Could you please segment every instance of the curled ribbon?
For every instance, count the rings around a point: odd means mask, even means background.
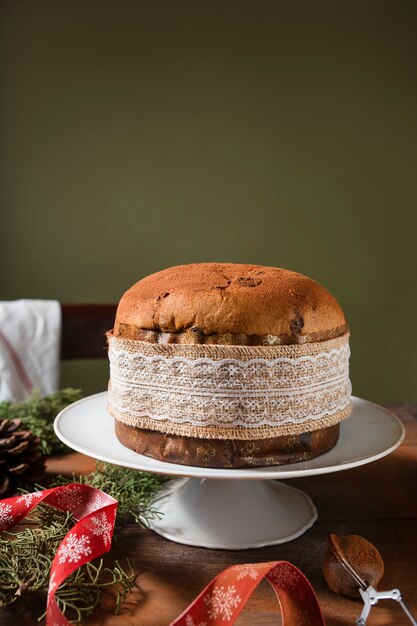
[[[59,608],[55,599],[55,593],[60,584],[73,572],[81,566],[99,556],[109,551],[113,535],[118,503],[115,499],[103,492],[87,485],[75,484],[62,486],[26,494],[6,499],[0,502],[0,531],[8,530],[23,519],[34,508],[42,501],[62,511],[72,513],[77,522],[64,538],[59,547],[52,563],[48,591],[46,621],[47,626],[71,626],[69,622]]]
[[[221,626],[234,623],[249,598],[262,579],[266,578],[273,588],[277,596],[282,612],[282,626],[325,626],[325,622],[313,589],[305,576],[297,567],[286,561],[275,561],[263,563],[236,565],[225,570],[215,577],[193,602],[170,626]]]
[[[55,599],[55,593],[60,584],[76,569],[95,558],[109,551],[113,535],[118,503],[115,499],[103,492],[87,485],[71,484],[6,499],[0,502],[0,531],[7,530],[19,522],[42,501],[62,511],[70,511],[77,521],[61,542],[52,564],[48,591],[46,621],[47,626],[71,626],[59,608]],[[221,626],[234,623],[249,598],[262,579],[266,578],[276,593],[282,612],[282,626],[326,626],[315,594],[308,580],[298,568],[286,561],[270,562],[232,566],[218,574],[191,604],[170,626]]]

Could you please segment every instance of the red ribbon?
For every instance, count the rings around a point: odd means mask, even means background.
[[[71,512],[77,522],[63,539],[54,558],[51,568],[47,601],[46,626],[71,626],[69,622],[58,607],[55,598],[55,593],[60,584],[73,572],[81,566],[95,558],[109,551],[113,535],[118,503],[115,499],[100,490],[86,485],[76,484],[70,484],[63,486],[57,487],[6,499],[0,502],[0,531],[7,530],[22,520],[34,508],[42,501],[62,511]]]
[[[22,520],[39,502],[44,502],[62,511],[71,511],[77,522],[62,541],[51,566],[47,603],[46,626],[71,626],[56,603],[55,593],[60,584],[76,569],[95,558],[109,551],[113,535],[118,502],[106,493],[86,485],[70,484],[6,499],[0,502],[0,531],[7,530]],[[282,611],[282,625],[287,626],[326,626],[315,594],[307,579],[298,568],[284,560],[264,563],[236,565],[223,571],[213,579],[194,601],[170,626],[223,626],[233,624],[251,595],[262,579],[266,578],[275,591]]]
[[[282,612],[282,626],[326,626],[315,594],[308,580],[300,570],[290,563],[285,561],[276,561],[272,562],[240,565],[232,566],[217,575],[194,601],[170,626],[222,626],[229,625],[235,622],[247,601],[262,579],[266,578],[273,588],[277,596]]]

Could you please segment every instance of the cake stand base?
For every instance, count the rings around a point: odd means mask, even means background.
[[[170,540],[187,545],[216,549],[236,550],[260,547],[287,542],[299,536],[312,526],[317,518],[317,511],[311,499],[303,492],[279,482],[263,480],[216,480],[191,478],[170,481],[165,487],[154,502],[155,507],[162,516],[158,519],[152,520],[149,525],[151,529]]]

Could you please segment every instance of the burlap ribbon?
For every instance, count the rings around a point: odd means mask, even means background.
[[[290,434],[297,434],[330,426],[348,417],[351,411],[349,369],[349,334],[328,341],[297,345],[251,346],[192,344],[154,344],[143,341],[122,339],[108,333],[110,366],[109,409],[114,417],[127,425],[159,431],[163,433],[205,438],[230,439],[258,439]]]

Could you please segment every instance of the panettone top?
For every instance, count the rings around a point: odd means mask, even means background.
[[[122,296],[117,311],[114,330],[115,336],[134,337],[134,329],[141,329],[177,333],[193,329],[205,334],[222,333],[253,335],[274,335],[292,343],[319,341],[343,334],[347,328],[345,316],[336,299],[319,283],[303,275],[286,269],[256,265],[224,263],[197,263],[168,268],[145,277],[134,285]]]

